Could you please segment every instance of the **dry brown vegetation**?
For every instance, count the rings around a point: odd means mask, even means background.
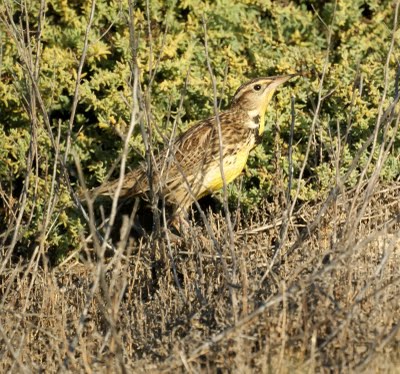
[[[52,224],[53,205],[49,203],[42,227],[37,228],[37,240],[25,254],[17,244],[21,237],[23,211],[29,202],[27,190],[23,190],[19,197],[17,213],[9,220],[12,224],[1,232],[0,291],[0,372],[7,372],[288,372],[395,372],[400,366],[400,179],[385,181],[381,172],[394,146],[399,129],[398,86],[393,100],[387,97],[389,61],[393,51],[393,39],[385,69],[385,87],[374,128],[353,159],[346,173],[341,175],[340,166],[344,154],[340,142],[332,145],[332,159],[338,169],[330,191],[318,201],[300,202],[291,171],[286,185],[277,171],[275,189],[266,201],[251,212],[228,208],[227,195],[222,209],[205,209],[198,205],[188,228],[183,231],[180,240],[171,234],[161,218],[152,229],[140,237],[131,233],[135,225],[136,205],[124,216],[118,209],[116,196],[111,207],[99,208],[98,203],[88,199],[87,207],[79,204],[64,161],[70,154],[70,146],[60,147],[60,129],[52,128],[38,88],[33,57],[27,53],[22,62],[31,74],[28,81],[31,121],[59,135],[52,138],[56,173],[51,178],[51,201],[60,191],[56,187],[60,179],[75,201],[74,211],[81,211],[85,224],[79,248],[73,248],[60,263],[53,262],[45,241]],[[151,118],[151,107],[144,105],[132,44],[132,118],[121,157],[121,173],[124,174],[129,149],[129,136],[136,124],[145,127],[146,123],[137,118]],[[320,84],[303,165],[307,164],[322,104],[330,96],[322,94],[327,66],[318,75]],[[1,13],[8,32],[23,45],[6,14]],[[162,217],[167,213],[157,205],[158,197],[153,196],[152,210]],[[79,157],[75,156],[77,173],[83,186],[86,178],[81,171]],[[145,135],[147,161],[151,164],[152,149]],[[296,124],[296,112],[292,106],[292,127]],[[134,25],[130,23],[133,45],[135,41]],[[79,101],[78,83],[73,109]],[[83,50],[80,68],[84,64],[86,49]],[[303,177],[304,167],[299,174],[299,182]],[[397,4],[394,31],[397,26]],[[119,229],[111,229],[115,221]]]
[[[1,275],[1,371],[100,371],[214,371],[218,368],[243,372],[256,370],[265,372],[373,370],[391,372],[399,364],[400,292],[399,278],[400,254],[398,185],[375,189],[358,224],[348,218],[349,206],[355,202],[359,206],[365,202],[365,194],[343,193],[338,196],[310,236],[304,234],[318,211],[318,207],[305,206],[289,219],[288,238],[273,264],[275,242],[281,235],[281,226],[272,219],[255,218],[247,227],[237,226],[234,233],[235,241],[231,253],[226,241],[227,235],[225,221],[210,215],[210,224],[221,250],[221,258],[212,242],[199,239],[199,227],[193,228],[181,244],[167,245],[165,240],[120,243],[113,257],[81,260],[69,259],[56,268],[48,269],[38,250],[29,262],[3,264]],[[308,237],[295,244],[302,234]]]

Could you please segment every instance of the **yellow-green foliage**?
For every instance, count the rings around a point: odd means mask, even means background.
[[[180,131],[213,113],[211,80],[206,63],[202,17],[207,21],[210,60],[217,81],[218,99],[225,108],[232,94],[241,83],[255,76],[283,74],[299,71],[312,71],[308,76],[300,78],[288,88],[280,90],[267,116],[267,132],[263,144],[257,149],[249,162],[240,194],[245,205],[251,206],[269,195],[278,167],[284,179],[288,174],[288,141],[290,122],[290,96],[295,95],[296,111],[293,155],[294,179],[298,174],[304,159],[317,97],[320,77],[330,48],[322,96],[325,96],[313,136],[308,162],[301,185],[300,196],[304,200],[321,198],[334,183],[336,174],[334,154],[338,154],[338,136],[343,139],[350,125],[347,143],[341,144],[340,173],[345,173],[355,154],[374,128],[384,85],[384,66],[391,39],[394,9],[391,1],[362,0],[332,2],[318,1],[216,0],[149,1],[149,20],[146,14],[146,1],[136,1],[134,17],[138,40],[138,60],[142,90],[146,90],[151,70],[156,70],[150,98],[153,125],[168,134],[178,109],[186,77],[190,69],[189,78],[179,122]],[[98,0],[90,33],[88,52],[83,70],[79,100],[72,136],[72,147],[79,156],[88,186],[95,186],[101,182],[120,153],[123,143],[119,134],[124,133],[130,120],[132,96],[132,56],[129,42],[128,1]],[[1,24],[0,107],[0,176],[3,195],[18,199],[25,179],[30,141],[37,141],[37,172],[33,173],[29,191],[30,201],[24,214],[23,224],[29,222],[24,234],[27,244],[36,240],[44,216],[55,155],[40,113],[33,132],[29,105],[31,86],[22,54],[31,53],[35,58],[37,47],[36,34],[40,2],[31,1],[28,14],[31,33],[27,35],[25,14],[16,2],[6,1],[1,7],[2,18],[12,16],[31,50],[19,50],[3,20]],[[65,149],[65,142],[79,63],[91,6],[90,2],[58,0],[48,0],[41,32],[38,85],[56,137],[59,124],[61,128],[61,154]],[[60,197],[57,201],[47,242],[50,247],[71,248],[79,241],[79,218],[65,215],[65,206],[73,206],[62,178],[56,190]],[[398,142],[394,148],[393,155],[384,168],[384,176],[390,180],[399,175]],[[391,61],[387,105],[394,97],[395,61]],[[143,153],[143,142],[138,128],[130,144]],[[72,182],[76,184],[75,164],[70,156],[67,166],[71,171]],[[128,162],[131,167],[141,160],[137,152],[131,152]],[[238,189],[234,184],[231,188],[231,196],[236,196]],[[367,155],[360,160],[359,171],[367,159]],[[328,47],[329,28],[331,32],[331,43]],[[155,141],[161,144],[161,138],[156,135]],[[280,150],[279,157],[273,153],[276,149]],[[6,224],[6,214],[0,225]],[[395,45],[400,39],[397,31]]]

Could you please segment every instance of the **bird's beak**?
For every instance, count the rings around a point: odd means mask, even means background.
[[[274,81],[269,85],[269,88],[275,89],[276,88],[282,84],[295,77],[299,76],[301,74],[289,74],[291,75],[278,76],[274,77]]]
[[[291,79],[297,76],[299,76],[299,74],[289,74],[291,75],[277,76],[266,78],[267,79],[271,82],[268,86],[264,93],[265,100],[264,101],[262,109],[265,112],[267,106],[278,86],[279,86]]]

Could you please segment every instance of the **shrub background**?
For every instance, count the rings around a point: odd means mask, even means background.
[[[280,89],[268,112],[267,131],[263,144],[254,151],[241,182],[235,182],[229,189],[233,207],[239,194],[243,208],[250,208],[277,193],[285,186],[288,173],[287,155],[290,120],[290,96],[294,96],[296,109],[293,157],[295,184],[301,183],[300,201],[318,200],[325,196],[337,173],[345,173],[356,152],[371,133],[376,123],[381,95],[384,85],[384,67],[392,33],[393,3],[389,1],[341,1],[337,3],[314,1],[163,1],[151,0],[148,15],[145,1],[136,1],[134,19],[138,40],[137,60],[140,70],[140,83],[142,91],[146,92],[150,79],[154,79],[148,97],[151,110],[154,147],[158,148],[170,132],[173,120],[178,117],[179,132],[213,114],[211,79],[207,69],[204,46],[203,15],[207,23],[210,59],[217,83],[218,99],[222,109],[228,106],[230,97],[241,83],[252,77],[305,71],[310,72],[290,86]],[[50,181],[55,165],[55,150],[52,146],[39,107],[31,114],[32,88],[23,55],[31,52],[32,60],[38,59],[36,67],[38,87],[51,122],[53,137],[60,130],[60,154],[64,153],[79,63],[91,6],[90,2],[49,0],[45,4],[45,12],[39,40],[37,32],[40,2],[29,2],[29,33],[22,10],[15,2],[6,2],[0,7],[3,21],[10,13],[25,44],[18,46],[5,22],[1,23],[0,110],[0,175],[3,204],[0,224],[5,228],[13,220],[28,169],[31,173],[27,205],[23,215],[21,249],[28,248],[41,234],[41,227],[50,194]],[[76,116],[72,130],[72,147],[79,157],[88,187],[95,186],[102,182],[122,150],[123,138],[129,124],[132,98],[132,57],[129,43],[128,6],[126,1],[97,1],[93,22],[89,32],[87,57],[83,66]],[[60,176],[53,214],[51,232],[47,232],[46,248],[62,253],[78,245],[82,225],[78,214],[65,208],[74,206],[58,165],[56,172]],[[328,48],[329,54],[323,92],[325,96],[311,144],[311,151],[303,178],[297,182],[309,137],[318,88]],[[399,135],[386,165],[381,177],[390,181],[399,177]],[[144,150],[139,124],[131,140],[134,150],[129,155],[129,167],[133,167],[143,158]],[[397,61],[391,58],[389,76],[389,90],[385,104],[393,100]],[[74,159],[68,153],[67,164],[74,188],[78,189]],[[35,154],[31,165],[26,165],[31,142],[35,144]],[[339,171],[333,158],[341,138]],[[364,157],[354,174],[354,180],[368,158]],[[178,111],[182,93],[184,106]],[[396,31],[394,44],[397,50],[398,35]],[[117,167],[112,177],[119,176]]]

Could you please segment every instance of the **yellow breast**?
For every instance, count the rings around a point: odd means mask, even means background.
[[[223,170],[225,178],[225,182],[228,184],[238,177],[241,173],[245,166],[250,152],[254,145],[254,140],[253,138],[240,149],[238,151],[224,157],[223,164]],[[223,181],[221,174],[219,158],[215,160],[214,166],[204,175],[203,184],[203,188],[199,192],[198,199],[210,193],[220,190],[223,186]]]

